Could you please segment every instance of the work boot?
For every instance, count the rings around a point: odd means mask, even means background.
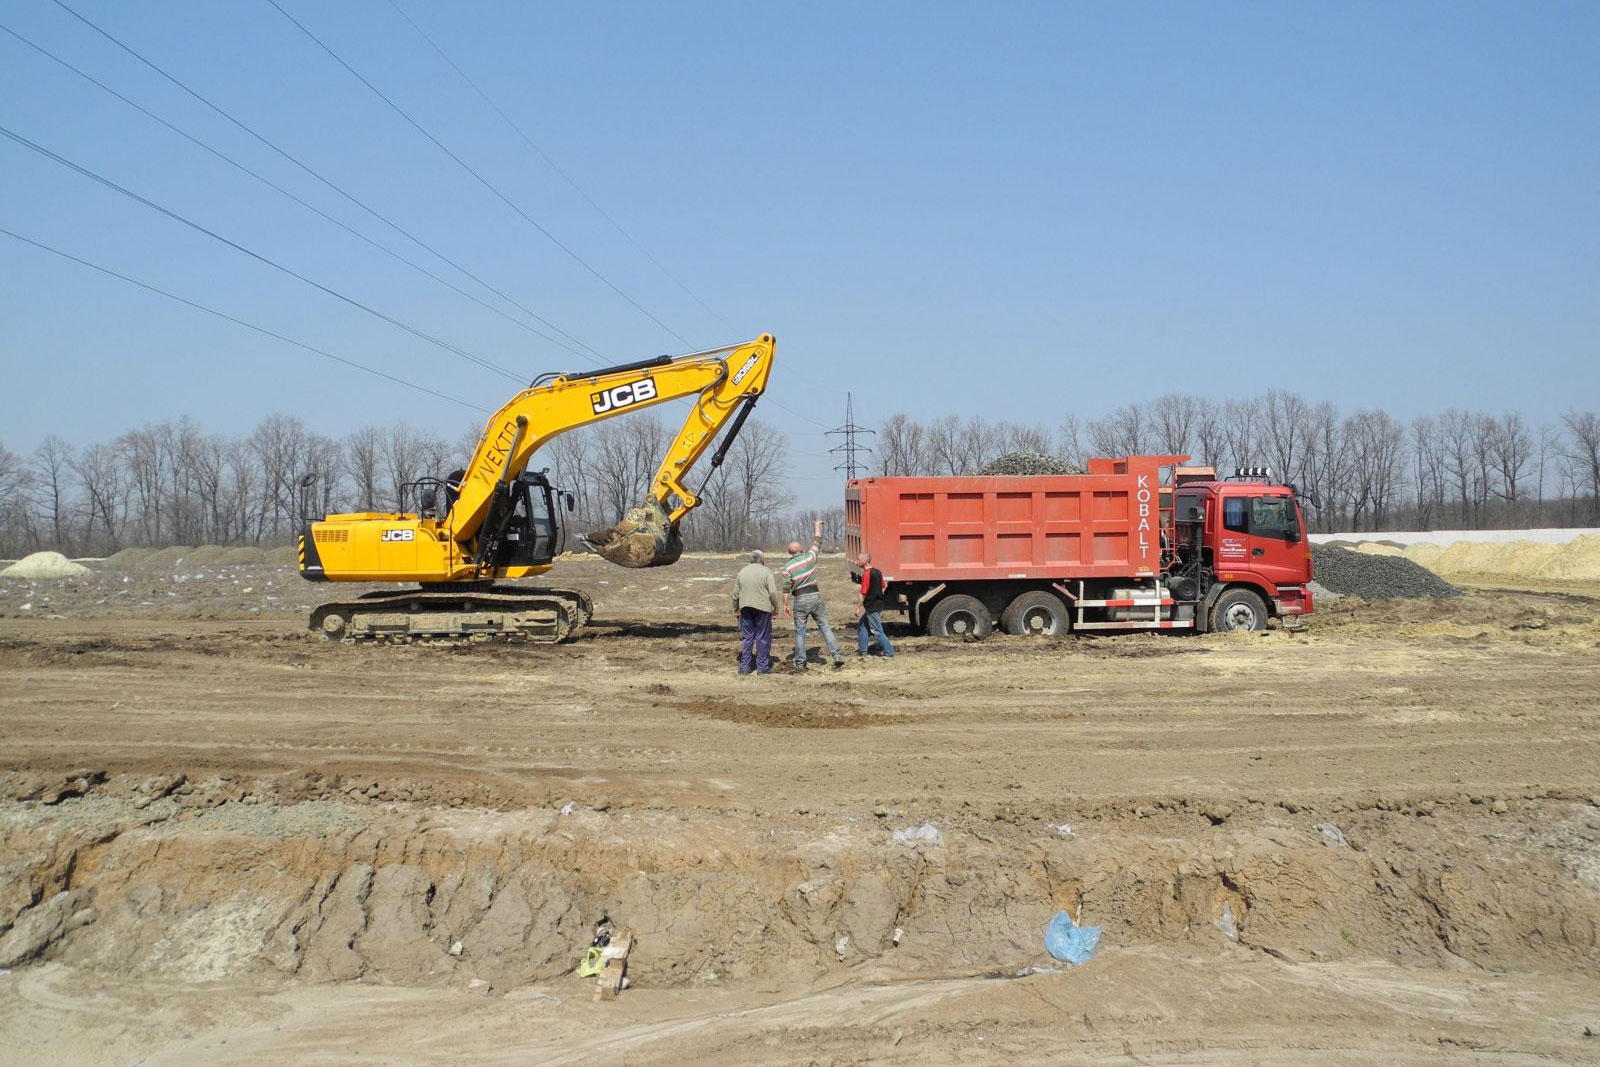
[[[845,663],[845,660],[842,654],[835,654],[833,658],[833,666],[835,669],[839,669],[843,667]]]
[[[804,673],[809,669],[805,662],[801,661],[802,662],[796,662],[793,669],[797,673]]]

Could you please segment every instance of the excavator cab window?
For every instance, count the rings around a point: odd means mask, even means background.
[[[558,533],[551,488],[543,473],[525,473],[507,487],[510,497],[511,512],[505,527],[502,566],[537,565],[549,562],[554,556]]]

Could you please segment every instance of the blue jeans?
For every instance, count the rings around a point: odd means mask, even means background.
[[[809,593],[793,598],[792,609],[795,639],[795,662],[797,666],[805,664],[807,660],[806,640],[808,620],[813,620],[822,636],[829,653],[837,660],[841,655],[838,643],[829,623],[825,606],[820,593]]]
[[[896,652],[884,631],[879,612],[862,612],[858,622],[858,654],[866,654],[869,646],[869,635],[877,640],[884,658],[892,658]]]
[[[744,606],[740,611],[741,654],[740,659],[740,674],[750,673],[753,653],[756,669],[761,673],[771,672],[772,613]]]

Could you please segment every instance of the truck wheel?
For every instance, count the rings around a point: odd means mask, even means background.
[[[932,636],[986,638],[993,631],[994,619],[988,608],[979,600],[969,595],[955,594],[944,598],[935,605],[928,618],[927,633]]]
[[[1266,630],[1268,623],[1268,614],[1265,602],[1256,594],[1246,589],[1233,589],[1225,592],[1219,597],[1212,609],[1212,630],[1216,632]]]
[[[1067,633],[1070,625],[1069,611],[1059,597],[1049,592],[1034,590],[1019,594],[1002,613],[1001,622],[1006,633],[1018,636],[1059,636]]]

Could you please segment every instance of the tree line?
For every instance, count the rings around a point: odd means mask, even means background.
[[[1270,391],[1260,396],[1222,402],[1172,393],[1086,421],[1069,414],[1054,426],[945,415],[921,421],[899,412],[879,426],[869,472],[881,475],[969,474],[1007,452],[1044,452],[1081,465],[1090,455],[1183,454],[1222,470],[1263,463],[1317,504],[1307,518],[1321,531],[1600,525],[1600,415],[1571,411],[1553,425],[1533,426],[1518,414],[1451,410],[1402,422],[1378,408],[1343,414],[1328,402],[1312,403],[1292,392]],[[129,546],[287,543],[297,531],[301,511],[393,511],[406,504],[406,484],[465,466],[480,433],[476,426],[453,439],[403,424],[361,428],[340,439],[317,433],[291,415],[264,418],[247,436],[212,435],[187,417],[130,430],[108,442],[75,443],[53,435],[25,456],[0,446],[0,554],[11,556],[48,547],[72,555],[101,555]],[[791,449],[785,433],[752,419],[703,488],[703,503],[686,521],[685,538],[702,549],[734,549],[786,540],[821,519],[829,542],[843,540],[841,507],[797,512],[787,482]],[[642,498],[674,432],[652,413],[641,413],[563,434],[535,456],[534,467],[548,467],[553,483],[575,494],[575,513],[565,518],[572,534],[608,526]],[[312,500],[302,500],[301,477],[317,474]],[[689,482],[698,491],[703,468]]]
[[[303,511],[317,516],[338,511],[394,511],[417,504],[405,487],[422,477],[442,477],[466,465],[482,431],[475,426],[454,439],[405,424],[362,427],[339,440],[316,432],[293,416],[277,414],[241,437],[208,433],[187,417],[130,430],[110,441],[79,444],[52,435],[26,456],[0,446],[0,555],[13,556],[47,548],[78,556],[105,555],[127,546],[285,544],[296,535]],[[575,513],[563,516],[570,537],[610,525],[641,500],[674,433],[653,414],[642,413],[563,434],[534,456],[533,468],[548,468],[552,483],[575,494]],[[758,420],[750,420],[706,485],[703,504],[686,521],[685,535],[702,548],[740,547],[784,538],[793,498],[785,486],[789,447],[786,436]],[[308,494],[300,485],[306,474],[317,476]]]
[[[1292,482],[1314,505],[1307,518],[1320,531],[1509,528],[1600,525],[1600,417],[1593,412],[1568,412],[1555,425],[1533,426],[1521,414],[1457,410],[1400,421],[1379,408],[1342,414],[1329,402],[1312,403],[1293,392],[1273,390],[1256,397],[1219,402],[1182,394],[1166,394],[1144,404],[1129,404],[1087,423],[1070,414],[1053,427],[945,415],[923,423],[901,413],[886,419],[877,434],[875,472],[887,475],[943,475],[968,473],[1011,451],[1048,452],[1081,466],[1088,457],[1140,454],[1188,455],[1225,473],[1239,466],[1269,466],[1279,480]]]

